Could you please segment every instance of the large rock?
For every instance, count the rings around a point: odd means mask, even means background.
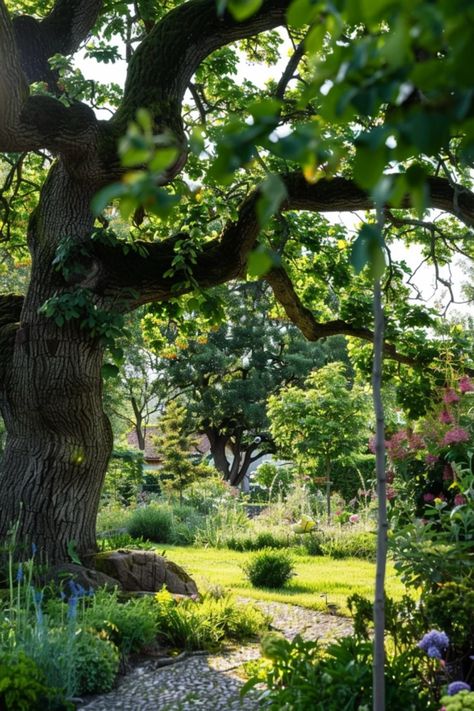
[[[85,590],[94,589],[105,587],[111,590],[122,587],[119,581],[101,571],[84,567],[73,563],[64,563],[53,568],[47,571],[42,581],[44,584],[50,581],[53,581],[66,587],[67,581],[72,580],[77,584],[82,586]]]
[[[164,585],[172,593],[184,595],[193,595],[198,593],[197,586],[190,576],[179,566],[166,558],[151,551],[137,550],[118,550],[99,554],[95,558],[95,565],[97,570],[119,581],[123,590],[132,592],[139,591],[155,592],[161,590]]]

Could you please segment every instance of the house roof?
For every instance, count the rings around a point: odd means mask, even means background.
[[[144,460],[148,463],[159,463],[161,460],[158,449],[154,443],[155,438],[160,434],[160,427],[156,426],[148,426],[145,430],[145,441]],[[210,444],[206,435],[200,434],[195,434],[196,445],[192,447],[190,453],[195,454],[206,455],[210,450]],[[138,439],[135,429],[127,434],[127,441],[130,446],[139,450]]]

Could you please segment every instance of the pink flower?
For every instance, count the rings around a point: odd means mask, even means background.
[[[453,388],[448,388],[445,392],[443,399],[446,405],[447,404],[458,402],[460,399],[458,395]]]
[[[391,484],[394,480],[395,474],[393,470],[388,470],[386,473],[386,479],[387,483]]]
[[[439,416],[439,421],[444,424],[450,424],[454,421],[451,415],[448,410],[444,409],[443,409]]]
[[[460,378],[459,383],[459,388],[462,394],[463,393],[470,392],[474,391],[474,385],[468,376],[464,376]]]
[[[409,445],[412,450],[420,450],[425,448],[425,443],[423,439],[420,435],[416,433],[412,433],[409,438],[408,443],[409,441]]]
[[[353,524],[359,522],[359,515],[357,514],[352,514],[349,518],[349,522]]]
[[[460,506],[465,504],[468,502],[467,501],[464,495],[459,493],[454,497],[454,503],[456,506]]]
[[[429,465],[433,465],[437,463],[439,461],[439,457],[436,455],[431,454],[427,454],[425,458],[425,462]]]
[[[395,498],[396,494],[395,489],[394,491],[393,487],[387,487],[386,492],[386,498],[391,501],[392,500]]]
[[[454,473],[452,468],[450,464],[446,464],[443,469],[443,480],[446,481],[450,481],[454,479]]]
[[[429,503],[435,500],[435,495],[431,493],[427,493],[423,495],[423,498],[424,502]]]
[[[442,445],[445,446],[452,444],[460,443],[464,442],[468,442],[470,438],[468,432],[464,429],[460,427],[456,427],[448,431],[447,431],[442,441]]]

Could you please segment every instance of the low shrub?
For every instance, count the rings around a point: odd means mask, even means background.
[[[217,548],[225,547],[227,539],[234,537],[239,537],[243,531],[248,531],[250,526],[250,522],[244,510],[234,503],[220,504],[216,510],[204,519],[203,525],[197,530],[195,538],[195,544],[204,547],[209,546]]]
[[[137,652],[155,639],[158,628],[158,622],[155,615],[156,609],[152,598],[147,597],[132,599],[121,603],[116,592],[112,593],[105,591],[97,591],[90,606],[84,609],[82,623],[84,627],[93,629],[100,633],[106,634],[110,639],[120,650],[125,655],[131,652]]]
[[[253,532],[251,534],[244,536],[233,536],[225,539],[225,544],[229,549],[243,552],[246,551],[255,551],[267,548],[272,548],[276,549],[287,548],[289,543],[288,536],[283,533],[269,532]]]
[[[0,709],[19,711],[31,711],[31,709],[43,709],[47,711],[71,711],[75,707],[66,701],[61,690],[49,687],[46,682],[45,676],[39,666],[21,650],[8,651],[0,651]]]
[[[279,551],[271,549],[266,549],[254,554],[243,568],[246,575],[252,585],[256,587],[281,588],[289,581],[294,574],[294,566],[291,558],[286,551]]]
[[[100,637],[87,631],[81,630],[76,636],[74,642],[75,680],[76,694],[105,693],[113,687],[119,668],[119,652],[116,646],[111,641],[104,637]]]
[[[114,502],[101,506],[98,514],[96,527],[98,532],[120,531],[125,530],[128,521],[134,510],[134,507],[125,507],[121,504]]]
[[[129,534],[135,538],[141,538],[158,543],[173,543],[173,515],[172,510],[169,506],[163,505],[150,505],[134,510],[127,522],[127,529]]]
[[[318,531],[314,531],[307,534],[302,535],[300,538],[302,541],[305,550],[308,555],[315,556],[319,556],[324,554],[322,545],[323,546],[325,538],[322,532]]]
[[[190,545],[194,543],[196,532],[203,523],[203,515],[198,512],[193,506],[182,504],[174,504],[172,507],[173,520],[172,543],[176,545]]]
[[[376,537],[373,533],[367,532],[343,532],[330,534],[320,545],[321,550],[323,554],[338,559],[352,557],[370,560],[374,560],[376,553]]]
[[[240,641],[257,635],[268,627],[268,618],[253,605],[244,605],[237,603],[233,597],[227,594],[217,597],[212,594],[206,594],[200,602],[190,599],[177,602],[168,591],[164,590],[155,595],[159,630],[158,637],[170,645],[190,650],[216,649],[224,638],[236,639]]]

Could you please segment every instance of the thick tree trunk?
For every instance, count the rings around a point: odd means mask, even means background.
[[[6,368],[0,404],[7,431],[7,439],[0,477],[2,508],[0,512],[0,539],[5,537],[10,526],[19,521],[18,537],[19,543],[34,544],[50,564],[68,560],[68,544],[72,544],[83,562],[95,551],[95,524],[101,488],[112,445],[111,427],[102,409],[102,390],[101,379],[102,347],[80,325],[80,319],[72,319],[59,328],[54,321],[39,314],[38,309],[53,293],[67,290],[52,263],[57,245],[66,236],[81,241],[90,235],[92,220],[89,209],[91,189],[71,178],[58,163],[53,169],[43,190],[39,207],[30,220],[29,243],[33,259],[31,284],[23,308],[10,366]]]

